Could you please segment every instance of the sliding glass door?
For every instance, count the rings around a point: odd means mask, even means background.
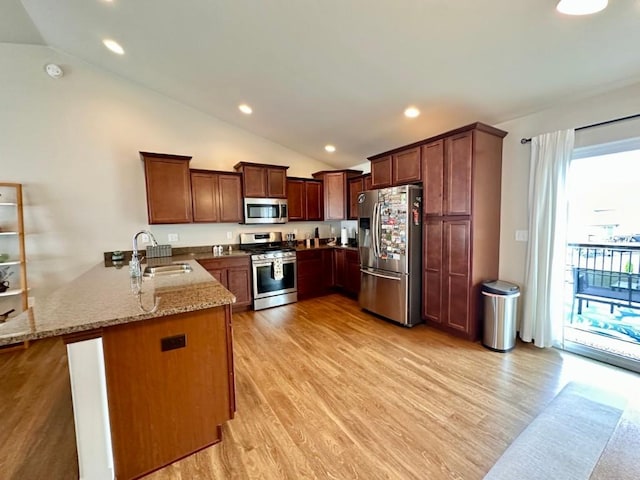
[[[565,268],[564,336],[563,348],[636,371],[640,371],[640,188],[638,184],[640,177],[640,149],[606,153],[606,148],[598,148],[590,153],[587,149],[577,154],[571,165],[568,180],[569,197],[568,228]]]

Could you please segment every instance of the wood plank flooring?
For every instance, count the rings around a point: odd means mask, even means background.
[[[354,301],[337,294],[267,310],[234,314],[234,342],[237,390],[237,416],[223,427],[223,441],[145,477],[146,480],[245,479],[481,479],[505,449],[568,381],[580,381],[616,391],[633,400],[640,397],[640,381],[638,375],[550,349],[541,350],[521,343],[509,354],[500,354],[421,325],[409,330],[362,312]],[[74,435],[65,348],[56,340],[36,341],[29,350],[0,355],[0,470],[2,478],[26,480],[33,478],[77,479]]]

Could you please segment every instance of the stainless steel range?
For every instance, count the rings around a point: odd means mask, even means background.
[[[297,287],[296,254],[295,249],[289,247],[282,240],[282,232],[266,232],[262,233],[244,233],[240,235],[240,248],[251,253],[253,284],[254,309],[259,310],[295,302],[297,301]]]

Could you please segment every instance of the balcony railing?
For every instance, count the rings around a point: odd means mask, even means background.
[[[588,243],[569,243],[566,254],[566,279],[571,288],[571,311],[567,313],[568,326],[582,328],[589,327],[589,331],[596,332],[600,335],[614,336],[634,342],[640,342],[640,243],[636,244],[604,243],[600,244]],[[608,311],[595,307],[583,312],[583,303],[589,308],[590,302],[609,305]]]

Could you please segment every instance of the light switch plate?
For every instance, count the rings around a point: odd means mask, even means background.
[[[230,240],[233,238],[233,235],[231,231],[227,231],[226,234],[227,239]]]
[[[142,234],[141,234],[140,238],[142,242],[143,243],[147,243],[149,242],[149,238],[148,234],[144,233]]]
[[[179,241],[179,235],[176,233],[169,233],[168,236],[168,241],[171,242],[175,242]]]
[[[521,242],[527,242],[528,240],[528,231],[526,230],[516,230],[515,235],[515,240]]]

